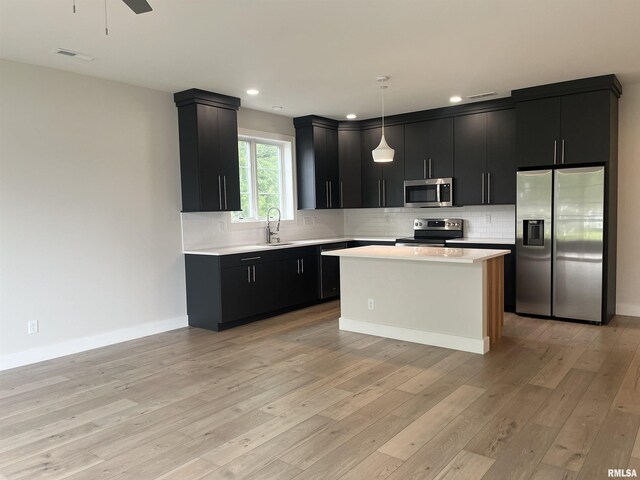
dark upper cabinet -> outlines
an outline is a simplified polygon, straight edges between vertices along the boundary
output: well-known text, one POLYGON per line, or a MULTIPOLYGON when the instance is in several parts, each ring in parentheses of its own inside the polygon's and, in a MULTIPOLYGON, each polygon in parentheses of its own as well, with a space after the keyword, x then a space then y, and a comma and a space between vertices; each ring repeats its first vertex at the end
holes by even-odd
POLYGON ((516 176, 517 168, 515 154, 515 109, 487 112, 487 167, 486 204, 516 204, 516 176))
POLYGON ((557 159, 557 148, 560 126, 560 98, 548 98, 544 99, 516 103, 516 129, 517 163, 518 167, 527 166, 534 166, 553 165, 557 159))
POLYGON ((237 110, 240 105, 240 99, 195 89, 174 94, 174 99, 178 108, 180 152, 182 196, 182 211, 240 211, 240 192, 239 179, 237 110))
POLYGON ((338 130, 338 137, 339 180, 339 206, 342 208, 358 208, 362 206, 362 188, 361 171, 362 167, 361 154, 361 133, 359 129, 351 130, 338 130))
POLYGON ((362 133, 362 207, 399 207, 404 206, 404 125, 385 126, 385 135, 388 145, 395 150, 393 161, 388 163, 374 163, 372 155, 372 151, 379 145, 381 138, 381 128, 366 129, 362 133))
POLYGON ((454 121, 455 135, 454 184, 454 202, 457 206, 484 204, 486 199, 485 185, 486 181, 486 145, 487 117, 485 113, 456 117, 454 121))
POLYGON ((453 118, 446 118, 405 125, 405 179, 442 178, 453 177, 454 140, 453 135, 453 118))
POLYGON ((310 116, 293 119, 296 130, 296 151, 297 173, 298 209, 320 209, 339 208, 340 206, 337 122, 317 117, 310 116))
POLYGON ((617 99, 621 93, 621 86, 613 74, 603 76, 529 88, 513 91, 513 97, 516 102, 516 153, 518 167, 549 166, 553 165, 608 162, 615 157, 617 122, 617 99))
POLYGON ((454 185, 454 201, 456 205, 515 204, 516 163, 515 158, 515 115, 512 109, 507 109, 456 117, 454 121, 455 135, 454 185))
POLYGON ((563 96, 561 106, 560 153, 559 162, 567 164, 605 162, 609 160, 610 152, 611 109, 615 99, 609 91, 597 91, 587 93, 563 96))

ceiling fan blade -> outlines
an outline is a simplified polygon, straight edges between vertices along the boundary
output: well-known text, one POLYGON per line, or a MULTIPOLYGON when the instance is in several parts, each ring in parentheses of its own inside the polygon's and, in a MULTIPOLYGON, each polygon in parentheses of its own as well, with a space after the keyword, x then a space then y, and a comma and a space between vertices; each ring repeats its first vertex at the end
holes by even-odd
POLYGON ((139 14, 147 12, 152 11, 152 8, 146 0, 122 0, 130 9, 134 11, 134 13, 139 14))

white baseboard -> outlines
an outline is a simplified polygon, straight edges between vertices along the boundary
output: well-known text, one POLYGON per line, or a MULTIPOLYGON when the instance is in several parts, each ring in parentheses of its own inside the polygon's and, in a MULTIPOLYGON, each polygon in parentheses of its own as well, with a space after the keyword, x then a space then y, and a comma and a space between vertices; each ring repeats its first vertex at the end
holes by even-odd
POLYGON ((622 304, 618 303, 616 306, 616 314, 620 315, 640 317, 640 305, 626 304, 622 304))
POLYGON ((47 346, 0 356, 0 371, 21 366, 52 359, 101 347, 139 338, 188 326, 188 316, 182 316, 143 324, 87 337, 83 337, 47 346))
POLYGON ((490 338, 477 339, 433 332, 429 332, 401 327, 373 323, 339 317, 339 328, 342 330, 366 334, 399 340, 459 350, 475 353, 483 354, 489 351, 490 345, 490 338))

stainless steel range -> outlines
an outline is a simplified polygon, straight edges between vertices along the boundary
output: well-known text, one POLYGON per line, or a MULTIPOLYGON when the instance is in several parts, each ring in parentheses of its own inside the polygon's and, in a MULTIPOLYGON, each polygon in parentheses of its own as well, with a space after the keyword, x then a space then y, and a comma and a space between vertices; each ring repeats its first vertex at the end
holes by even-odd
POLYGON ((414 237, 409 237, 396 239, 395 246, 445 246, 445 241, 449 239, 463 238, 463 219, 414 219, 414 237))

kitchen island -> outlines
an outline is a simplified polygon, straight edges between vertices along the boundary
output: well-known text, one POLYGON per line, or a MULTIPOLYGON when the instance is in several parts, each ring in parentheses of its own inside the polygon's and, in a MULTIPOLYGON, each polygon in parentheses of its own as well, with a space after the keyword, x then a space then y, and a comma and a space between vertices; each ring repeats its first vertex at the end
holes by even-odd
POLYGON ((340 258, 341 292, 341 304, 340 329, 476 353, 486 353, 490 348, 490 344, 500 339, 502 334, 504 293, 503 260, 510 250, 398 246, 367 246, 322 253, 340 258))

